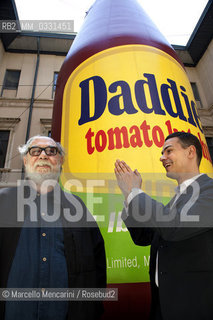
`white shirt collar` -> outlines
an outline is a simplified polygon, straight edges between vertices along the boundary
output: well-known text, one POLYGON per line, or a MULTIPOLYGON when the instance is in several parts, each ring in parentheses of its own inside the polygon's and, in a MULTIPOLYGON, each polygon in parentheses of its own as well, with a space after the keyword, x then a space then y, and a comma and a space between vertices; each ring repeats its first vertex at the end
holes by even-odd
POLYGON ((204 174, 202 173, 199 174, 191 178, 186 180, 180 184, 180 185, 175 188, 176 195, 177 194, 182 194, 190 184, 192 184, 196 179, 202 175, 204 174))

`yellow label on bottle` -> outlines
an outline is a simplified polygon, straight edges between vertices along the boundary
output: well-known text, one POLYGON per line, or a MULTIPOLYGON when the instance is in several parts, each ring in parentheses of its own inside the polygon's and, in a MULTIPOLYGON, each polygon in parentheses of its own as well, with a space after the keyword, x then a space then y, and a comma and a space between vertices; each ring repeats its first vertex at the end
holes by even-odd
POLYGON ((108 49, 94 55, 78 66, 70 76, 66 84, 63 97, 63 108, 61 141, 67 152, 67 157, 64 167, 64 172, 76 174, 91 173, 112 173, 115 159, 124 159, 132 168, 136 168, 141 172, 166 172, 159 160, 164 140, 167 135, 175 131, 181 131, 190 132, 198 137, 202 145, 203 151, 203 159, 201 165, 201 172, 212 172, 212 164, 196 108, 195 102, 190 84, 184 69, 176 60, 166 53, 156 48, 143 45, 126 45, 108 49))

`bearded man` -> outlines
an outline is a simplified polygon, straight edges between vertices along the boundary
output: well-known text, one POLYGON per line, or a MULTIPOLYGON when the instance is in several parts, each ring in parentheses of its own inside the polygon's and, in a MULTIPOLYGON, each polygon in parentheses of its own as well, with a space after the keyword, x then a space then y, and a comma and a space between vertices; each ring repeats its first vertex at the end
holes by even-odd
POLYGON ((0 288, 4 288, 2 295, 5 300, 0 302, 0 319, 9 320, 13 319, 20 320, 35 320, 39 319, 52 320, 99 319, 103 311, 102 301, 84 301, 72 300, 48 301, 32 299, 28 301, 9 299, 3 292, 11 292, 7 288, 18 288, 22 291, 26 288, 37 289, 44 293, 48 288, 60 288, 65 290, 69 288, 104 288, 106 284, 106 268, 104 242, 96 222, 80 198, 69 193, 62 191, 58 183, 65 154, 61 145, 49 137, 41 136, 34 136, 24 145, 19 147, 19 151, 22 156, 26 174, 26 180, 17 187, 0 190, 0 221, 1 225, 0 232, 0 288))

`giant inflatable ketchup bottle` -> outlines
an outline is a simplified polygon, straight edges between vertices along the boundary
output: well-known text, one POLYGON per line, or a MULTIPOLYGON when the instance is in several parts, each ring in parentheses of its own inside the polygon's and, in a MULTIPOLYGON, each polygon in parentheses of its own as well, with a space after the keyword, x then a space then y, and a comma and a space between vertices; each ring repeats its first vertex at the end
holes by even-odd
POLYGON ((112 319, 133 317, 139 314, 141 319, 147 319, 150 301, 149 288, 149 248, 135 247, 120 217, 123 204, 123 200, 114 183, 113 167, 116 159, 124 159, 133 169, 137 168, 143 175, 143 188, 153 196, 160 196, 164 202, 169 201, 168 187, 163 194, 162 182, 166 175, 159 160, 165 137, 175 131, 189 131, 199 137, 203 150, 203 159, 201 165, 201 172, 212 172, 212 165, 189 81, 182 65, 175 52, 143 10, 136 0, 96 0, 86 16, 83 26, 75 39, 59 73, 54 104, 52 131, 53 138, 61 142, 67 152, 61 182, 65 189, 69 191, 73 187, 96 217, 104 237, 107 255, 108 285, 119 289, 118 301, 107 304, 105 317, 112 319))

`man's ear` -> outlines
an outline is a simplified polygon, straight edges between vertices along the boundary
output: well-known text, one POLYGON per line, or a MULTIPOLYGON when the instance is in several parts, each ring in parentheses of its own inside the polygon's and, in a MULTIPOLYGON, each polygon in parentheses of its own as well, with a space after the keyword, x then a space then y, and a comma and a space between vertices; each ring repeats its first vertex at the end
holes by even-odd
POLYGON ((65 160, 63 156, 61 156, 60 163, 62 166, 64 162, 64 160, 65 160))
POLYGON ((24 156, 23 159, 24 166, 26 166, 27 160, 26 156, 24 156))
POLYGON ((190 159, 194 159, 192 158, 196 157, 196 149, 194 145, 190 145, 192 146, 189 146, 189 153, 188 154, 190 159))

